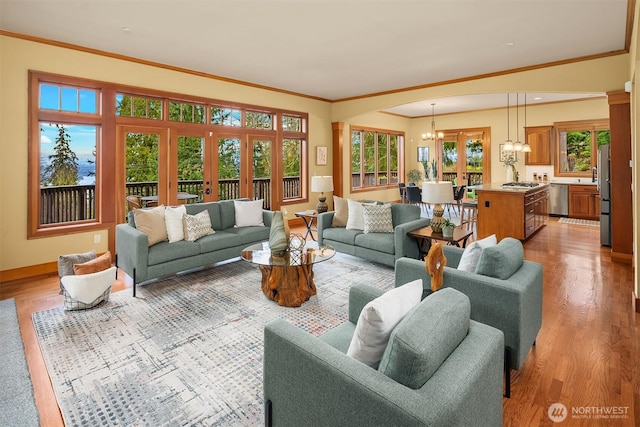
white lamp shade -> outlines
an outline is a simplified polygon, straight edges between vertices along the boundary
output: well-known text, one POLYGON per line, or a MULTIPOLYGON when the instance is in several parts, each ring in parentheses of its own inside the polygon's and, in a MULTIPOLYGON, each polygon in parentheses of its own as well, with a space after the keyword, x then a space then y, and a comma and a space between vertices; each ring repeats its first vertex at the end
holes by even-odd
POLYGON ((333 181, 332 176, 313 176, 311 180, 311 192, 326 192, 333 191, 333 181))
POLYGON ((439 182, 423 182, 422 187, 422 200, 424 203, 437 204, 454 203, 453 190, 452 182, 448 181, 443 181, 439 182))

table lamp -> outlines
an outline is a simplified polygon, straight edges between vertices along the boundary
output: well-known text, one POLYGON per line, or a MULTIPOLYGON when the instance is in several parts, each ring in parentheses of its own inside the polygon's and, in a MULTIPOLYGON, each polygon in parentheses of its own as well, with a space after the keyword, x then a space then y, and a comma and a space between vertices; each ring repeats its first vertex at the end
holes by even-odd
POLYGON ((326 212, 328 211, 328 206, 326 202, 326 197, 324 193, 325 192, 333 191, 333 181, 332 176, 313 176, 311 180, 311 192, 320 192, 319 201, 316 207, 316 211, 319 213, 326 212))
POLYGON ((439 182, 423 182, 422 189, 422 202, 430 204, 434 204, 433 213, 433 217, 430 224, 433 232, 440 233, 442 232, 442 225, 445 220, 443 217, 444 209, 441 204, 454 203, 453 188, 451 181, 441 181, 439 182))

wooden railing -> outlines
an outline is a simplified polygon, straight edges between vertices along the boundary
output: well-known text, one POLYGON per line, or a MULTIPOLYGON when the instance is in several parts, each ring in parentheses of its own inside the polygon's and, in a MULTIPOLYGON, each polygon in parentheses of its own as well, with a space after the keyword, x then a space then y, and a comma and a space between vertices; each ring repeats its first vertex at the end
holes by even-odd
MULTIPOLYGON (((481 185, 483 182, 483 172, 466 172, 467 180, 467 185, 470 186, 481 185)), ((445 181, 453 181, 457 176, 457 172, 442 172, 442 179, 445 181)))
POLYGON ((387 185, 398 184, 398 172, 392 172, 386 176, 379 175, 379 183, 376 183, 376 173, 364 173, 364 181, 361 177, 360 173, 352 173, 351 180, 352 188, 371 187, 378 185, 382 186, 387 185), (391 178, 389 182, 389 177, 391 178))
POLYGON ((51 224, 95 219, 95 185, 77 185, 75 186, 59 186, 45 187, 41 188, 40 213, 40 224, 51 224))
MULTIPOLYGON (((51 224, 95 219, 95 185, 42 187, 40 193, 40 224, 51 224)), ((271 189, 271 178, 263 178, 253 180, 252 192, 254 199, 264 199, 264 209, 270 209, 271 189)), ((238 179, 228 179, 218 181, 218 200, 226 200, 240 198, 240 183, 238 179)), ((157 194, 158 187, 156 182, 137 182, 126 184, 125 195, 153 196, 157 194)), ((194 202, 202 200, 204 189, 203 180, 184 180, 179 182, 177 191, 198 195, 194 202)), ((284 179, 284 199, 301 197, 301 177, 289 177, 284 179)))

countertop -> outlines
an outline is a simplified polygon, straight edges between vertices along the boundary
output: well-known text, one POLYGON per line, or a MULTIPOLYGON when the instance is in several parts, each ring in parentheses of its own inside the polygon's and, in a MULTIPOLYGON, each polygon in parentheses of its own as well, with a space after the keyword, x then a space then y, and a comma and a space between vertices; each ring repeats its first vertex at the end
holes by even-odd
POLYGON ((543 188, 548 187, 549 182, 541 182, 538 186, 534 187, 521 188, 507 187, 503 187, 504 182, 495 182, 497 183, 492 183, 475 186, 473 187, 478 191, 506 192, 515 193, 521 193, 534 192, 543 188))
POLYGON ((554 180, 550 181, 551 184, 573 185, 582 185, 597 186, 597 182, 593 182, 592 183, 590 179, 588 180, 582 180, 579 182, 556 181, 554 180))

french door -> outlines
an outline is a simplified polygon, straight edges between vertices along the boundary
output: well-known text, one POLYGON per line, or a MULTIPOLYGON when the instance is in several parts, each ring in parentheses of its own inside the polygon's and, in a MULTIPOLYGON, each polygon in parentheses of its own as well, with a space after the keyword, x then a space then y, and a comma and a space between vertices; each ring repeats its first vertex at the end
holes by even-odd
POLYGON ((460 185, 478 185, 483 183, 490 182, 490 135, 488 127, 479 129, 471 129, 453 130, 444 132, 444 138, 438 141, 437 150, 439 169, 439 179, 447 181, 454 181, 460 185))

